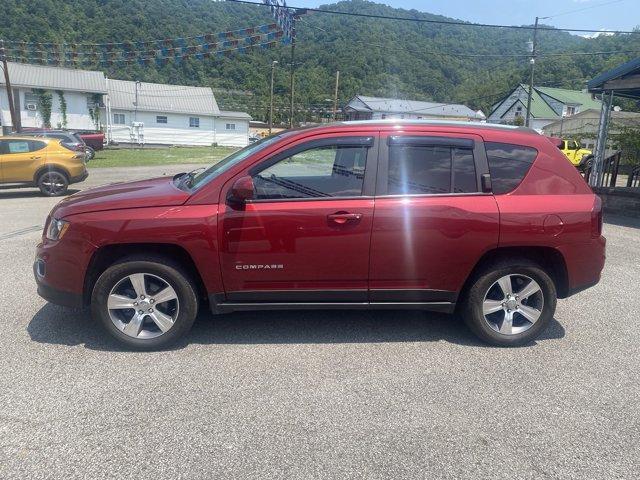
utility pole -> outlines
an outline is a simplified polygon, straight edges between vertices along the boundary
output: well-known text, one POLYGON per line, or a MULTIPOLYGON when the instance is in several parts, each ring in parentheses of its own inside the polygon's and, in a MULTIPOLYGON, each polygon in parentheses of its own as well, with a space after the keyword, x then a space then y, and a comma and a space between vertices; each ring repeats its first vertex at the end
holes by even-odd
POLYGON ((526 120, 525 124, 528 128, 530 126, 531 108, 532 97, 533 91, 535 63, 537 51, 537 38, 539 17, 536 17, 535 22, 533 40, 531 46, 530 71, 529 89, 527 103, 527 107, 526 120))
POLYGON ((138 94, 139 86, 141 83, 140 81, 136 81, 135 84, 135 99, 134 103, 135 107, 134 114, 134 121, 137 121, 138 101, 138 94))
POLYGON ((338 98, 339 80, 339 76, 340 72, 336 71, 335 91, 334 94, 334 106, 332 116, 332 121, 336 120, 337 107, 338 103, 338 98))
POLYGON ((20 123, 16 115, 15 106, 13 96, 12 88, 9 75, 8 64, 6 57, 4 44, 4 40, 0 40, 0 56, 2 63, 4 73, 5 85, 7 90, 7 94, 11 119, 12 125, 12 130, 19 132, 20 130, 20 123))
POLYGON ((275 67, 278 61, 272 61, 271 70, 270 96, 270 102, 269 125, 269 134, 273 133, 272 132, 273 120, 273 108, 274 86, 274 75, 275 67))
POLYGON ((295 57, 295 36, 293 36, 291 46, 291 54, 290 77, 290 128, 293 128, 294 124, 294 87, 295 57))
POLYGON ((291 59, 290 82, 290 96, 291 94, 290 103, 290 128, 293 128, 294 124, 294 110, 295 106, 294 101, 294 97, 295 93, 294 88, 295 62, 295 44, 296 36, 295 21, 302 15, 307 14, 307 9, 296 9, 292 17, 291 34, 291 59))

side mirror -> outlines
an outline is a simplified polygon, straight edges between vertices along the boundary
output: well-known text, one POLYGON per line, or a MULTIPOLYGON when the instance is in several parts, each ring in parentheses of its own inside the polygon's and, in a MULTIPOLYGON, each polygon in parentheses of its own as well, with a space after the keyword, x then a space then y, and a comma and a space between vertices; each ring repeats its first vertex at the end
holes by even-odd
POLYGON ((236 180, 233 185, 229 192, 227 197, 229 202, 237 204, 243 204, 250 200, 254 198, 254 185, 253 180, 251 176, 245 176, 236 180))

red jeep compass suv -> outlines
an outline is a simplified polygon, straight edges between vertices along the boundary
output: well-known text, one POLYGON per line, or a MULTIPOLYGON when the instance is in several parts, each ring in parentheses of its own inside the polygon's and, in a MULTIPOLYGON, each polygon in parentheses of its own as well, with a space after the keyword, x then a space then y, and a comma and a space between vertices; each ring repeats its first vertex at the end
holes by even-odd
POLYGON ((288 309, 419 309, 459 313, 480 338, 495 345, 520 345, 537 337, 553 317, 556 301, 598 283, 605 258, 601 203, 575 169, 546 137, 524 128, 450 122, 372 121, 341 123, 280 133, 248 146, 205 170, 136 182, 114 184, 71 195, 55 206, 48 218, 34 267, 39 294, 51 302, 72 306, 91 305, 92 312, 115 338, 134 348, 159 348, 169 344, 189 330, 199 309, 205 304, 215 314, 241 310, 288 309))

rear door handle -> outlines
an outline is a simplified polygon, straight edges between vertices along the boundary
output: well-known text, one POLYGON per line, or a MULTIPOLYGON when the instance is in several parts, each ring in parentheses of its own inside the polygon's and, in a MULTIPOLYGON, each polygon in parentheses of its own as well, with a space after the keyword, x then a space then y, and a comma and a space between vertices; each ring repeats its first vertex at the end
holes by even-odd
POLYGON ((336 224, 341 225, 349 223, 356 223, 360 221, 362 217, 361 213, 338 212, 328 215, 328 220, 336 224))
POLYGON ((39 159, 42 157, 38 156, 33 156, 29 158, 35 160, 35 159, 39 159))

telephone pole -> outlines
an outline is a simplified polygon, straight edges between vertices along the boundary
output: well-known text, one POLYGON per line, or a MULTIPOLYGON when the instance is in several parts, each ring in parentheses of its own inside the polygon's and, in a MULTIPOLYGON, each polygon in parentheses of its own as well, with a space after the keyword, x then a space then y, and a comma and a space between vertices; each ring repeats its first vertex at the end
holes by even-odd
POLYGON ((4 40, 0 40, 0 56, 4 73, 5 85, 7 90, 7 94, 12 125, 12 130, 19 132, 20 130, 20 123, 17 119, 14 102, 12 88, 9 75, 8 64, 6 57, 4 44, 4 40))
POLYGON ((530 126, 531 108, 532 97, 533 91, 535 63, 537 51, 537 38, 539 17, 536 17, 535 21, 534 30, 533 40, 531 44, 530 72, 529 89, 527 101, 527 107, 526 120, 525 124, 528 128, 530 126))
POLYGON ((275 67, 278 61, 272 61, 271 70, 270 96, 270 102, 269 125, 269 134, 273 133, 272 132, 273 122, 273 107, 274 85, 274 75, 275 67))
POLYGON ((291 54, 290 77, 290 120, 289 125, 292 129, 294 125, 294 88, 295 58, 295 36, 293 36, 291 42, 291 54))
POLYGON ((339 76, 340 72, 336 71, 335 91, 334 94, 334 106, 332 114, 332 121, 336 120, 337 107, 338 103, 338 98, 339 80, 339 76))

